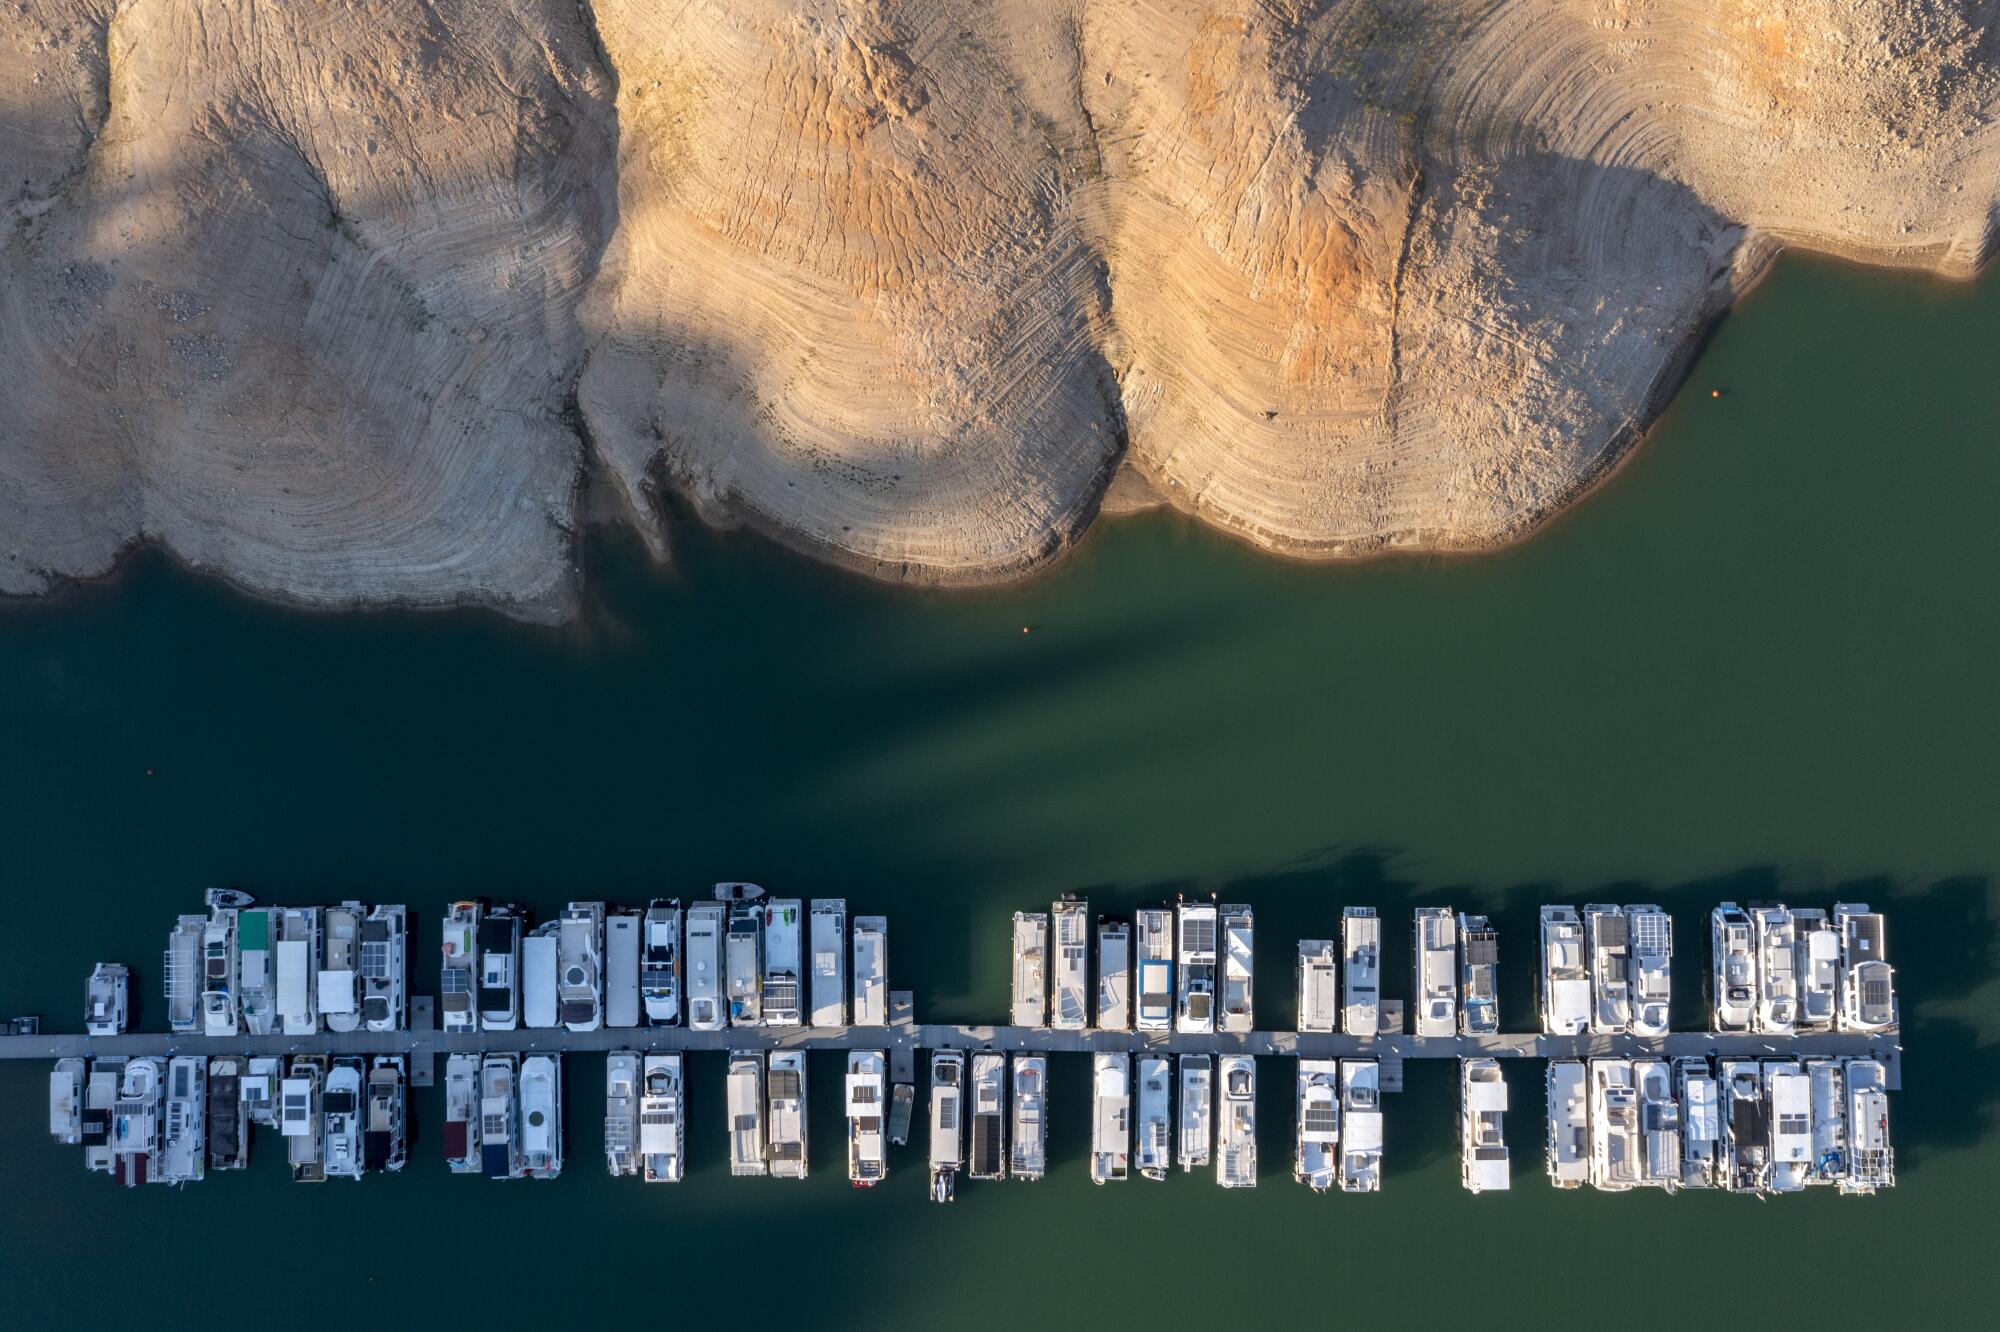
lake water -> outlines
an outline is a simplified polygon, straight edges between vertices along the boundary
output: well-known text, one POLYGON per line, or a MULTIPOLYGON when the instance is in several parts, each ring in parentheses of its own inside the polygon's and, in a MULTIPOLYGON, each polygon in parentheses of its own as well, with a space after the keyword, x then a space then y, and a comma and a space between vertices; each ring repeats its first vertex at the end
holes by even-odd
POLYGON ((1292 1070, 1262 1066, 1259 1188, 1230 1194, 1204 1176, 1090 1187, 1082 1057, 1055 1060, 1051 1177, 1038 1184, 965 1184, 949 1210, 925 1200, 921 1130, 872 1195, 844 1183, 835 1056, 814 1059, 813 1176, 805 1185, 727 1178, 719 1059, 692 1060, 691 1178, 669 1189, 604 1176, 599 1060, 570 1059, 568 1169, 557 1183, 497 1186, 444 1171, 431 1096, 418 1098, 412 1166, 399 1177, 292 1187, 272 1138, 256 1141, 251 1170, 184 1190, 122 1191, 45 1137, 44 1067, 0 1066, 0 1289, 21 1324, 255 1325, 279 1316, 553 1325, 620 1319, 938 1325, 1330 1322, 1579 1321, 1587 1297, 1630 1326, 1680 1325, 1743 1300, 1825 1299, 1816 1316, 1950 1324, 1978 1317, 2000 1189, 2000 989, 1991 978, 2000 833, 2000 541, 1999 282, 1967 287, 1789 262, 1713 338, 1680 399, 1633 462, 1549 533, 1497 556, 1310 568, 1265 559, 1167 514, 1105 524, 1053 573, 1001 593, 925 594, 874 586, 804 564, 749 537, 681 531, 671 569, 649 565, 629 537, 592 542, 588 614, 560 632, 469 614, 314 615, 265 606, 143 555, 111 583, 0 611, 0 842, 16 916, 0 934, 0 1009, 78 1024, 85 975, 100 957, 136 965, 152 1027, 165 931, 211 881, 245 886, 269 901, 407 901, 419 918, 418 985, 433 988, 437 913, 450 898, 691 897, 730 877, 891 917, 890 973, 929 1019, 998 1019, 1006 1012, 1008 915, 1074 889, 1108 910, 1195 889, 1257 907, 1262 1023, 1290 1021, 1294 939, 1332 932, 1343 904, 1374 904, 1389 918, 1387 991, 1406 995, 1408 909, 1433 902, 1489 911, 1501 926, 1505 1025, 1531 1026, 1532 920, 1541 901, 1660 900, 1678 914, 1677 1020, 1700 1023, 1705 910, 1720 898, 1865 899, 1887 910, 1906 1016, 1906 1088, 1891 1104, 1901 1185, 1883 1198, 1556 1195, 1542 1175, 1540 1065, 1509 1063, 1515 1190, 1473 1199, 1458 1186, 1453 1067, 1418 1063, 1388 1109, 1384 1193, 1316 1198, 1290 1180, 1292 1070))

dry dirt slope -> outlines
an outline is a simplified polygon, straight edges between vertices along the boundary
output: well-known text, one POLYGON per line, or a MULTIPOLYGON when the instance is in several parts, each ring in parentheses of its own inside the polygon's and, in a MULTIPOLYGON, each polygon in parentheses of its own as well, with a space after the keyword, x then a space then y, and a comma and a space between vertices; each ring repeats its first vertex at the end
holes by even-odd
POLYGON ((657 486, 841 563, 923 582, 1003 578, 1054 557, 1090 520, 1114 469, 1240 538, 1309 557, 1483 545, 1515 537, 1574 496, 1630 443, 1674 384, 1697 331, 1783 243, 1969 275, 1992 240, 2000 56, 1991 0, 593 0, 10 0, 0 6, 0 591, 100 572, 141 539, 259 590, 317 604, 473 602, 545 617, 571 604, 576 486, 589 447, 655 540, 657 486))

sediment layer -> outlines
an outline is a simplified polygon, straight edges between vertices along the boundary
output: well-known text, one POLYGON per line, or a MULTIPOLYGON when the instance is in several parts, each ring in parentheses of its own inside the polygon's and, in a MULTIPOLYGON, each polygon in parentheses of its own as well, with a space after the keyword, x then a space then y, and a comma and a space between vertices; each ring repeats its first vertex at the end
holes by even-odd
POLYGON ((1309 558, 1494 545, 1532 529, 1621 456, 1676 384, 1701 330, 1785 244, 1966 277, 1991 247, 2000 73, 1993 5, 1931 0, 807 0, 348 0, 27 0, 0 15, 0 592, 100 573, 143 540, 253 589, 314 604, 468 602, 544 617, 571 604, 580 469, 602 465, 656 545, 659 486, 840 563, 919 582, 991 581, 1045 563, 1087 527, 1120 467, 1119 507, 1144 489, 1254 544, 1309 558))

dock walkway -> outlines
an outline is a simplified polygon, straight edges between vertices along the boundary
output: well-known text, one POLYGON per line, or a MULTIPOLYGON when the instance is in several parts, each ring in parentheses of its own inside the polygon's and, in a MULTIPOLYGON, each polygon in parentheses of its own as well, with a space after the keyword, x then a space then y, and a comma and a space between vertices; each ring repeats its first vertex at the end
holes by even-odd
POLYGON ((897 1022, 880 1027, 792 1028, 747 1027, 701 1032, 682 1027, 644 1027, 575 1032, 566 1030, 323 1032, 311 1036, 209 1037, 198 1034, 134 1033, 113 1037, 66 1034, 0 1035, 0 1060, 229 1054, 413 1055, 421 1061, 455 1053, 503 1052, 714 1051, 772 1049, 909 1051, 944 1048, 1065 1053, 1103 1051, 1239 1054, 1273 1057, 1443 1059, 1474 1057, 1549 1059, 1658 1056, 1779 1057, 1872 1057, 1883 1062, 1890 1089, 1900 1089, 1900 1036, 1821 1033, 1786 1036, 1678 1032, 1659 1037, 1514 1033, 1452 1038, 1403 1035, 1302 1034, 1286 1031, 1192 1034, 897 1022))

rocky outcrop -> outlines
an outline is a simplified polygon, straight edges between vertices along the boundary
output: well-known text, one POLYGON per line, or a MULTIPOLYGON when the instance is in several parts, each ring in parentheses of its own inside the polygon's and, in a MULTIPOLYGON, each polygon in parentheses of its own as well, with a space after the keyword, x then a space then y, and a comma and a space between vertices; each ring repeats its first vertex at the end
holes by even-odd
POLYGON ((611 0, 27 0, 0 14, 0 590, 102 571, 132 541, 151 540, 250 587, 309 602, 478 602, 533 616, 560 613, 571 593, 576 478, 595 459, 657 543, 659 487, 842 564, 927 583, 1004 578, 1054 557, 1091 521, 1113 475, 1245 540, 1313 558, 1490 545, 1528 531, 1621 457, 1677 382, 1701 330, 1785 244, 1967 276, 1991 245, 2000 75, 1994 5, 1938 0, 611 0))
POLYGON ((611 82, 572 3, 440 7, 413 0, 359 4, 191 0, 36 4, 0 9, 7 86, 0 135, 7 222, 0 268, 0 586, 17 591, 103 570, 126 544, 151 538, 195 565, 304 602, 475 602, 546 615, 567 596, 568 531, 579 446, 561 411, 583 351, 574 315, 610 222, 611 82))

